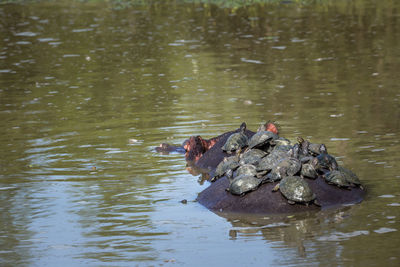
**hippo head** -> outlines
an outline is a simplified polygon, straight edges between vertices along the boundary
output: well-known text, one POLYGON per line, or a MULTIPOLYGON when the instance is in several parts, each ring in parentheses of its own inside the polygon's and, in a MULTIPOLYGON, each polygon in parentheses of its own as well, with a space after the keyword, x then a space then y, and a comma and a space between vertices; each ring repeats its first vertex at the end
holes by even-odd
POLYGON ((186 152, 185 155, 187 161, 197 161, 208 149, 208 144, 206 140, 199 136, 193 136, 189 138, 191 139, 186 140, 183 144, 183 146, 186 152))

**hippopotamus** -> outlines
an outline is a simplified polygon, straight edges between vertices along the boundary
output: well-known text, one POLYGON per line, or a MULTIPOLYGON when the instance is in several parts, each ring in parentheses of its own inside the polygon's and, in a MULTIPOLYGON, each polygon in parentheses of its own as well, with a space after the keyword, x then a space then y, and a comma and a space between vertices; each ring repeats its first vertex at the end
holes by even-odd
MULTIPOLYGON (((278 182, 262 184, 258 189, 250 193, 240 196, 234 195, 226 191, 229 186, 229 180, 225 176, 210 184, 208 187, 198 194, 197 201, 204 206, 214 212, 239 213, 268 214, 278 214, 317 210, 359 203, 363 200, 366 191, 361 187, 354 187, 345 189, 330 185, 324 181, 321 175, 315 179, 305 179, 315 194, 318 201, 318 205, 313 204, 309 205, 298 204, 292 205, 279 193, 272 191, 278 182)), ((189 165, 197 169, 201 173, 207 173, 212 177, 219 163, 226 157, 231 156, 221 149, 231 134, 239 132, 240 128, 234 131, 231 131, 207 140, 199 136, 193 136, 184 142, 182 146, 174 146, 163 144, 155 149, 159 152, 166 150, 185 153, 185 157, 189 165)), ((272 123, 268 123, 264 125, 268 130, 278 134, 278 128, 272 123)), ((245 134, 250 138, 256 133, 246 129, 245 134)))

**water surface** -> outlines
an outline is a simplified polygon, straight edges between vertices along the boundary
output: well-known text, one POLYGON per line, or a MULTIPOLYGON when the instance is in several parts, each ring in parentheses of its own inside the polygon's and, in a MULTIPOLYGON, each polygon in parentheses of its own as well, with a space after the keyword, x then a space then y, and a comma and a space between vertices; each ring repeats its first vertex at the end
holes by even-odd
POLYGON ((0 264, 6 266, 48 266, 217 265, 295 265, 302 266, 331 265, 375 265, 398 266, 400 262, 400 166, 400 108, 399 101, 400 37, 399 4, 392 1, 329 1, 255 4, 239 7, 187 1, 164 1, 160 3, 121 6, 106 2, 56 2, 0 5, 0 219, 0 264), (267 119, 280 123, 282 135, 292 140, 299 136, 324 143, 340 162, 357 173, 368 191, 365 201, 359 205, 315 213, 278 216, 230 216, 212 213, 193 200, 209 183, 199 183, 200 174, 193 175, 187 172, 184 157, 178 154, 159 155, 152 148, 162 142, 180 144, 189 136, 199 134, 208 138, 236 128, 244 121, 254 130, 267 119), (179 203, 183 199, 189 200, 187 205, 179 203))

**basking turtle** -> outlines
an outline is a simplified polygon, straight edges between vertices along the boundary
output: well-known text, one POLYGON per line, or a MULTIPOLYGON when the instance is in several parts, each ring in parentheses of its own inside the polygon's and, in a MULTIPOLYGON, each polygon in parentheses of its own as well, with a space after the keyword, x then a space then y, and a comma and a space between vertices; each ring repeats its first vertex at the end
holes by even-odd
POLYGON ((210 181, 213 182, 217 180, 219 178, 225 175, 228 170, 234 170, 238 168, 240 166, 238 156, 234 155, 236 156, 227 157, 223 158, 225 159, 219 163, 217 167, 214 175, 211 179, 210 181))
POLYGON ((243 164, 245 165, 240 165, 239 169, 238 167, 235 173, 236 176, 245 175, 256 176, 257 172, 256 167, 254 165, 250 164, 243 164))
POLYGON ((318 174, 312 163, 303 163, 301 169, 300 175, 301 173, 301 177, 311 178, 312 179, 316 179, 318 176, 318 174))
POLYGON ((290 140, 287 139, 283 137, 278 137, 277 139, 270 141, 271 145, 276 146, 290 146, 291 144, 290 140))
POLYGON ((265 130, 267 128, 260 127, 258 131, 252 136, 248 143, 249 148, 262 148, 270 144, 270 142, 276 139, 278 139, 279 136, 275 133, 271 131, 265 130))
POLYGON ((321 153, 321 154, 314 158, 312 162, 312 163, 317 171, 328 170, 333 171, 331 170, 336 170, 338 169, 338 165, 334 157, 329 154, 325 153, 321 153))
POLYGON ((248 138, 245 133, 246 129, 246 124, 247 123, 243 122, 240 127, 240 132, 235 133, 229 136, 229 137, 226 142, 222 147, 222 150, 230 154, 233 152, 243 148, 247 146, 248 144, 248 138))
POLYGON ((227 191, 235 195, 243 195, 248 192, 256 190, 259 187, 262 182, 262 180, 257 178, 253 176, 244 174, 245 175, 240 175, 234 178, 231 182, 227 191))
POLYGON ((306 181, 302 178, 298 176, 288 176, 283 178, 278 185, 274 187, 274 191, 277 191, 279 189, 283 196, 287 199, 289 204, 302 203, 307 205, 311 202, 315 200, 316 196, 312 191, 310 187, 306 181))
POLYGON ((278 181, 287 176, 292 176, 296 174, 300 171, 301 167, 301 162, 297 159, 292 157, 288 157, 283 159, 272 169, 270 173, 268 173, 265 179, 266 181, 273 182, 278 181))
POLYGON ((351 185, 351 183, 347 181, 345 176, 344 173, 338 170, 332 170, 324 175, 325 181, 329 184, 335 185, 341 188, 349 188, 351 185))
POLYGON ((289 155, 286 151, 274 150, 270 153, 270 154, 260 160, 257 165, 257 171, 262 172, 266 172, 264 173, 271 171, 278 163, 284 159, 289 157, 289 155))
POLYGON ((256 165, 263 157, 267 156, 267 153, 261 150, 257 149, 250 149, 248 150, 247 150, 243 153, 240 156, 240 161, 239 161, 241 165, 247 164, 251 164, 256 165))
POLYGON ((323 144, 321 144, 309 143, 308 147, 308 151, 310 155, 315 156, 317 156, 321 154, 322 153, 327 153, 327 149, 325 145, 323 144))
POLYGON ((354 186, 360 186, 362 188, 361 182, 360 181, 356 174, 355 174, 350 170, 344 167, 340 166, 339 165, 338 169, 349 183, 354 186))

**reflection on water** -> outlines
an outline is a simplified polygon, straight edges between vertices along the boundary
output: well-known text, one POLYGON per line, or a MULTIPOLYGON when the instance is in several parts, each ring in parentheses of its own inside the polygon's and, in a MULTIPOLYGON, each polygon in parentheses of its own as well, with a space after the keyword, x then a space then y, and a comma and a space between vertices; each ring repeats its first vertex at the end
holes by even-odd
POLYGON ((209 265, 366 265, 399 265, 400 171, 397 163, 400 159, 400 116, 398 75, 400 52, 398 45, 400 39, 397 3, 389 1, 323 1, 318 3, 252 4, 240 8, 222 7, 213 4, 174 2, 134 5, 119 9, 108 3, 67 2, 0 5, 0 213, 0 265, 114 265, 118 266, 174 264, 187 265, 198 259, 209 265), (190 135, 201 135, 208 138, 236 128, 244 121, 255 131, 259 123, 270 119, 277 121, 283 134, 293 140, 298 136, 325 143, 341 162, 357 173, 368 190, 366 200, 360 205, 324 212, 296 215, 250 217, 241 215, 213 214, 194 201, 198 193, 208 185, 196 171, 187 167, 182 154, 159 155, 151 149, 162 142, 180 144, 190 135))

